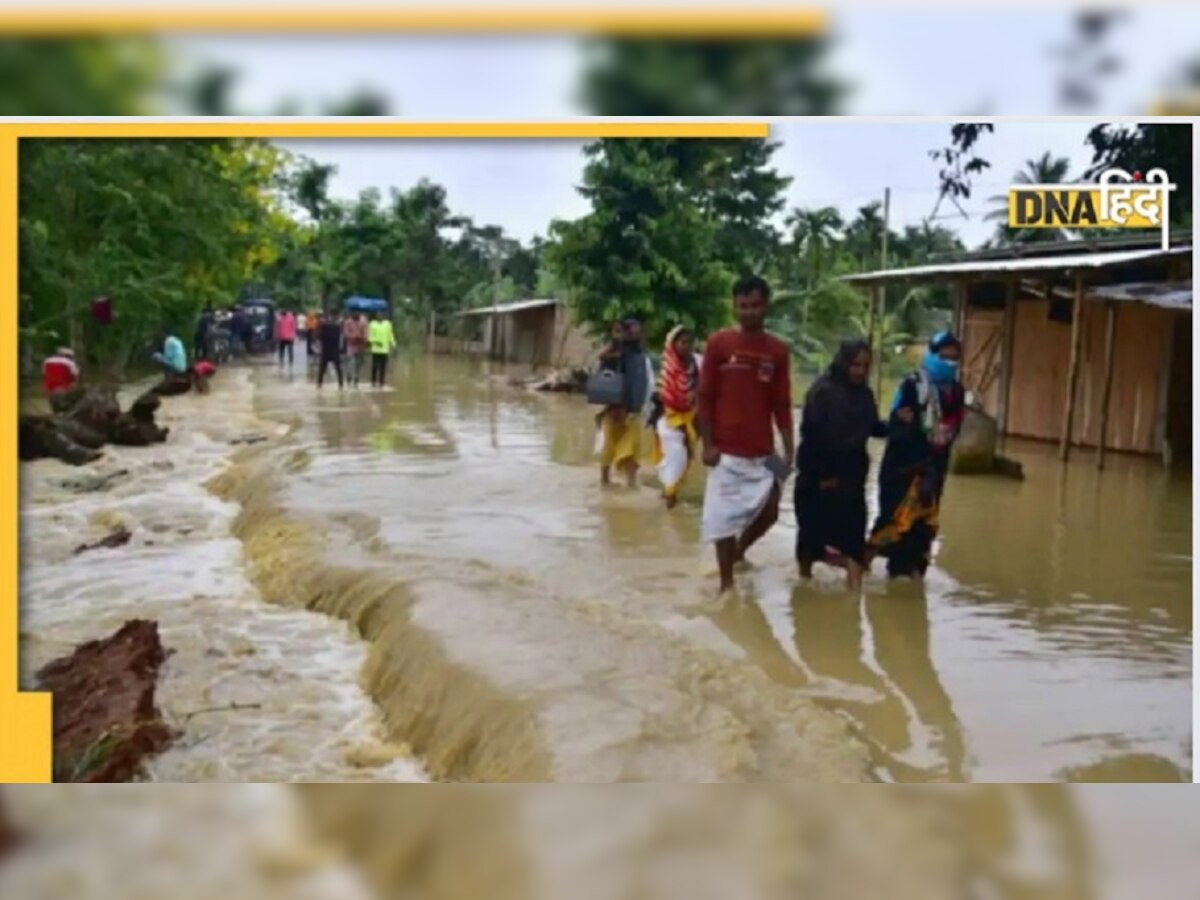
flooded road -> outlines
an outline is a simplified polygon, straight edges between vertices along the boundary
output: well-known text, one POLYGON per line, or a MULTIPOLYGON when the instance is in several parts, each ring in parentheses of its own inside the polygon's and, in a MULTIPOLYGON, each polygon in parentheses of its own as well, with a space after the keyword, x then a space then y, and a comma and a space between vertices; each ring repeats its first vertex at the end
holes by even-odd
POLYGON ((287 441, 252 454, 229 473, 226 494, 244 505, 237 524, 257 586, 269 600, 328 613, 353 623, 370 643, 362 680, 382 711, 391 738, 409 742, 434 777, 467 780, 643 781, 843 780, 948 781, 1191 781, 1191 482, 1150 461, 1116 457, 1101 476, 1085 452, 1064 470, 1045 446, 1011 444, 1008 451, 1026 465, 1027 481, 956 478, 947 490, 936 565, 923 587, 871 578, 862 597, 849 596, 831 571, 805 586, 793 576, 791 502, 740 578, 738 599, 718 601, 709 552, 700 546, 697 503, 666 513, 651 490, 601 492, 592 459, 593 413, 577 398, 528 394, 464 361, 420 356, 398 364, 389 391, 315 389, 298 365, 294 377, 266 367, 255 372, 257 413, 294 428, 287 441))

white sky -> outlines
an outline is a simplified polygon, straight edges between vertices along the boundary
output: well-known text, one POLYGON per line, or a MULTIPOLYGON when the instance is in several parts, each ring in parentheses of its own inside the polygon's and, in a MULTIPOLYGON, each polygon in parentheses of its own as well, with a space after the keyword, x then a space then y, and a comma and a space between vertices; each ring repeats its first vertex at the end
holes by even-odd
MULTIPOLYGON (((478 224, 500 224, 508 233, 525 241, 544 231, 552 218, 573 218, 588 212, 588 205, 575 191, 582 172, 581 144, 573 141, 513 141, 286 141, 280 145, 339 168, 332 188, 335 195, 349 199, 370 186, 409 188, 424 176, 446 187, 451 209, 471 216, 478 224)), ((788 192, 789 207, 836 206, 849 220, 863 204, 882 199, 885 187, 892 187, 891 222, 898 231, 906 224, 917 225, 932 212, 937 196, 937 167, 927 152, 947 143, 949 123, 881 123, 811 120, 773 125, 773 137, 782 144, 776 155, 776 168, 795 179, 788 192)), ((994 166, 977 179, 976 195, 964 208, 973 215, 989 209, 988 196, 1003 193, 1017 169, 1046 150, 1072 159, 1074 174, 1080 174, 1091 158, 1082 140, 1090 126, 1078 123, 1010 122, 998 124, 995 133, 982 139, 979 150, 994 166)), ((981 243, 995 227, 977 215, 965 221, 947 202, 939 213, 938 223, 955 228, 969 245, 981 243)))
MULTIPOLYGON (((361 87, 373 87, 390 99, 393 114, 416 118, 540 118, 581 114, 575 99, 582 59, 579 42, 567 36, 413 37, 384 36, 227 36, 176 38, 175 45, 190 62, 215 61, 239 70, 235 106, 248 113, 270 112, 286 97, 300 98, 306 112, 361 87)), ((1070 36, 1070 11, 1035 7, 1006 11, 930 7, 911 9, 863 8, 836 14, 831 68, 856 86, 848 114, 1056 114, 1055 76, 1060 67, 1048 50, 1070 36)), ((334 193, 346 198, 369 186, 406 188, 425 175, 447 187, 452 208, 524 239, 543 231, 552 217, 575 217, 587 209, 574 190, 582 167, 577 146, 564 142, 445 143, 293 144, 307 154, 339 166, 334 193)), ((932 210, 936 197, 936 168, 927 151, 946 142, 947 124, 870 125, 829 122, 792 124, 775 128, 784 145, 777 157, 781 170, 795 178, 788 201, 793 205, 835 205, 848 215, 892 186, 892 219, 898 226, 917 223, 932 210)), ((1136 12, 1112 36, 1127 67, 1103 95, 1106 112, 1132 114, 1145 111, 1183 61, 1200 52, 1199 6, 1136 12)), ((979 180, 980 191, 967 208, 980 211, 990 194, 1002 191, 1014 170, 1047 149, 1073 159, 1076 173, 1087 163, 1082 124, 1002 124, 982 147, 994 167, 979 180)), ((986 239, 992 228, 977 216, 971 220, 945 219, 971 245, 986 239)))

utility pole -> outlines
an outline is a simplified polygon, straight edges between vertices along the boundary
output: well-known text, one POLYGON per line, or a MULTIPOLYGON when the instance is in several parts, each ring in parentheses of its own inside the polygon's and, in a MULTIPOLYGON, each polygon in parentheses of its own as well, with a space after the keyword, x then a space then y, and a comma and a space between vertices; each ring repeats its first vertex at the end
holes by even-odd
MULTIPOLYGON (((879 340, 878 347, 874 354, 875 384, 875 391, 877 402, 882 389, 882 378, 884 365, 882 341, 886 308, 886 284, 881 284, 878 289, 878 310, 879 340)), ((885 270, 888 265, 888 252, 890 212, 890 186, 884 191, 883 214, 883 224, 881 245, 880 268, 885 270)), ((871 341, 874 347, 874 335, 871 341)))

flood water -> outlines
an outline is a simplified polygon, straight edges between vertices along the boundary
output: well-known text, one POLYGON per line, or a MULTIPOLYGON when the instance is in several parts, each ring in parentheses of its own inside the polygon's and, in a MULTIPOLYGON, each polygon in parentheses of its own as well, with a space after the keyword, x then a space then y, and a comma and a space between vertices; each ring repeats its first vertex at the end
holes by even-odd
POLYGON ((435 778, 500 781, 611 781, 880 780, 895 781, 1191 781, 1191 480, 1152 461, 1111 456, 1102 474, 1087 451, 1061 467, 1051 447, 1010 443, 1006 451, 1025 464, 1026 481, 956 477, 947 488, 935 565, 923 586, 870 577, 862 596, 851 596, 831 570, 804 586, 794 576, 791 499, 786 497, 780 523, 755 551, 734 599, 718 600, 710 550, 699 543, 699 473, 689 501, 668 514, 652 489, 601 491, 592 458, 593 412, 577 397, 537 395, 509 386, 500 370, 451 358, 417 357, 400 361, 388 390, 314 388, 298 359, 294 375, 263 366, 255 372, 257 414, 292 427, 290 438, 243 459, 231 493, 244 504, 239 533, 266 597, 351 621, 370 644, 362 681, 381 710, 391 738, 409 743, 435 778))

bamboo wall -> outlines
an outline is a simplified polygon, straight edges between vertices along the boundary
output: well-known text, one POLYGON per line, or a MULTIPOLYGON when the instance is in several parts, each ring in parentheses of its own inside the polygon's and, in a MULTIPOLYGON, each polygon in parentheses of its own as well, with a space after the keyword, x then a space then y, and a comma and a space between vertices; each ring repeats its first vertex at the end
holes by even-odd
MULTIPOLYGON (((1151 454, 1160 453, 1158 416, 1161 398, 1166 395, 1162 381, 1172 339, 1170 311, 1123 302, 1117 308, 1114 366, 1106 447, 1113 450, 1151 454)), ((1061 439, 1070 356, 1071 324, 1050 321, 1048 301, 1023 298, 1016 305, 1008 422, 1002 424, 1010 435, 1056 441, 1061 439)), ((1098 445, 1104 373, 1106 310, 1104 304, 1086 300, 1083 306, 1081 354, 1072 443, 1093 447, 1098 445)), ((999 383, 1001 311, 973 309, 967 315, 964 346, 964 382, 979 394, 988 413, 997 416, 1000 392, 999 383)))
POLYGON ((1001 343, 1003 319, 1002 311, 978 309, 972 309, 966 319, 962 339, 964 349, 962 371, 962 379, 965 387, 976 394, 989 414, 998 418, 1001 389, 1001 343))

